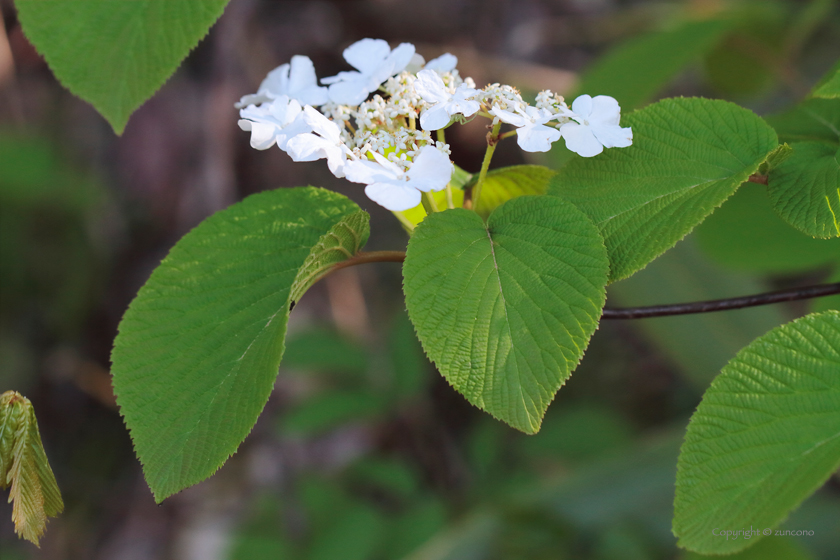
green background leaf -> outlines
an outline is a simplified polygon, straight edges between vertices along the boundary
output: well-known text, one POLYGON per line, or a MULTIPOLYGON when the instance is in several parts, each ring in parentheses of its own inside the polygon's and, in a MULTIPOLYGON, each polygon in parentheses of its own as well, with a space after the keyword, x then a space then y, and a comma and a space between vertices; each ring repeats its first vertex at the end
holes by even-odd
POLYGON ((675 75, 715 46, 723 35, 731 26, 730 22, 716 20, 687 22, 673 29, 649 34, 624 42, 602 58, 585 72, 578 91, 595 95, 609 95, 617 99, 624 111, 640 107, 650 100, 672 80, 675 75))
POLYGON ((510 200, 492 212, 485 226, 478 214, 459 208, 431 215, 418 227, 410 241, 403 270, 407 310, 424 348, 446 379, 473 404, 524 432, 535 433, 550 401, 578 363, 598 323, 605 297, 608 264, 601 236, 585 215, 567 202, 557 198, 525 196, 510 200))
POLYGON ((812 97, 823 98, 840 98, 840 60, 834 66, 823 78, 814 89, 812 93, 812 97))
POLYGON ((840 240, 815 239, 797 230, 781 219, 774 211, 764 186, 748 182, 742 186, 726 203, 705 220, 696 230, 697 239, 702 250, 718 263, 729 268, 736 270, 783 274, 807 270, 834 263, 840 264, 840 240))
POLYGON ((778 114, 768 116, 764 119, 777 131, 780 142, 802 142, 819 141, 828 143, 836 146, 840 146, 840 99, 807 99, 792 109, 778 114))
POLYGON ((560 169, 550 183, 549 193, 570 200, 588 215, 602 231, 609 254, 611 282, 628 277, 675 244, 721 204, 755 171, 777 145, 776 134, 764 121, 748 110, 724 101, 695 98, 677 98, 664 100, 626 116, 621 125, 632 127, 634 135, 633 145, 627 148, 612 149, 594 158, 576 158, 560 169))
POLYGON ((725 367, 706 393, 689 425, 678 463, 673 530, 681 547, 707 554, 732 553, 753 544, 756 540, 728 540, 712 535, 713 530, 735 530, 751 527, 762 529, 775 527, 803 500, 823 484, 840 464, 840 312, 829 311, 806 317, 776 328, 748 345, 725 367))
POLYGON ((112 355, 114 389, 148 483, 158 501, 213 474, 236 449, 252 428, 271 392, 281 359, 290 304, 317 275, 312 273, 355 252, 365 244, 368 234, 366 215, 345 197, 322 189, 308 187, 262 192, 208 218, 178 242, 137 295, 122 320, 112 355))
POLYGON ((108 121, 118 135, 122 133, 131 113, 156 92, 175 71, 183 60, 221 15, 229 0, 193 0, 187 1, 149 0, 116 1, 112 0, 15 0, 18 16, 27 37, 44 57, 58 80, 74 94, 91 103, 108 121))
POLYGON ((548 182, 555 172, 545 167, 534 165, 519 165, 501 168, 488 172, 482 185, 480 198, 474 209, 481 217, 486 219, 492 211, 506 201, 524 195, 544 195, 548 187, 548 182))
POLYGON ((775 210, 786 221, 803 232, 814 237, 827 238, 840 236, 840 150, 829 144, 818 142, 801 142, 792 144, 793 153, 770 172, 768 178, 768 191, 775 210))

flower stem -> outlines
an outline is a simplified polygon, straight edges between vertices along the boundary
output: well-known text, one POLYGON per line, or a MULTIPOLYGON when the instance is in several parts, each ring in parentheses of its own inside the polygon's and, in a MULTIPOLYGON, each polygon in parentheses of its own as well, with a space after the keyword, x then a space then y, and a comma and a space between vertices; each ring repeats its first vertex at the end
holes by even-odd
POLYGON ((402 212, 394 211, 392 213, 398 220, 406 231, 411 235, 415 229, 414 224, 412 224, 410 220, 408 220, 402 212))
POLYGON ((501 140, 505 139, 514 135, 517 133, 517 128, 513 130, 509 131, 500 135, 498 139, 501 140))
POLYGON ((487 174, 492 157, 499 139, 499 131, 501 126, 501 122, 494 124, 491 132, 487 136, 487 148, 477 181, 472 191, 472 207, 477 208, 480 197, 482 186, 487 174))
MULTIPOLYGON (((445 190, 446 196, 447 208, 450 209, 454 208, 454 204, 452 191, 451 182, 446 184, 445 190)), ((437 130, 437 142, 440 144, 445 144, 445 133, 443 128, 437 130)))
POLYGON ((437 205, 432 192, 423 192, 421 201, 426 212, 429 215, 438 211, 437 205))

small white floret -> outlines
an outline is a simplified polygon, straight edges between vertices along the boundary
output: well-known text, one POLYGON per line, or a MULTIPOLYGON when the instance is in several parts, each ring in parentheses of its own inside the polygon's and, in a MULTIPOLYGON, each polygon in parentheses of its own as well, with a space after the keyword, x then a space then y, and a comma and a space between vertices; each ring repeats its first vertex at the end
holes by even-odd
POLYGON ((286 150, 288 141, 293 137, 312 131, 311 127, 304 121, 302 109, 299 103, 295 100, 283 95, 272 101, 258 106, 250 105, 240 110, 241 119, 237 122, 242 130, 251 132, 251 146, 256 149, 264 150, 269 148, 276 143, 280 149, 286 150))
POLYGON ((281 65, 270 72, 260 85, 257 93, 244 96, 235 106, 241 108, 253 104, 261 104, 285 95, 305 105, 319 106, 328 102, 329 98, 327 88, 318 86, 313 63, 307 56, 296 55, 292 57, 291 62, 281 65))
POLYGON ((517 142, 521 149, 530 152, 546 152, 550 150, 552 143, 560 139, 560 131, 553 127, 545 126, 548 121, 555 120, 563 115, 562 113, 555 113, 546 109, 539 109, 535 107, 528 106, 523 109, 517 109, 515 113, 495 107, 489 111, 493 115, 501 121, 517 127, 517 142))
POLYGON ((419 149, 419 153, 407 171, 403 171, 401 167, 390 161, 380 154, 373 152, 374 161, 349 161, 345 167, 345 174, 349 181, 367 184, 365 194, 379 204, 392 211, 403 211, 417 206, 421 199, 421 192, 439 191, 445 188, 451 177, 454 167, 448 157, 432 145, 419 149))
POLYGON ((461 114, 468 118, 478 112, 480 108, 480 104, 472 99, 479 91, 461 84, 452 94, 446 87, 443 81, 436 71, 428 69, 424 69, 417 74, 417 79, 414 84, 415 90, 430 106, 421 113, 420 123, 424 130, 436 130, 446 127, 454 115, 461 114))
POLYGON ((338 125, 310 106, 306 106, 303 111, 302 120, 310 127, 311 133, 300 134, 289 140, 286 150, 292 159, 297 162, 307 162, 326 158, 329 169, 338 178, 344 177, 344 167, 350 152, 343 142, 341 136, 341 131, 338 125))
POLYGON ((580 95, 572 104, 571 122, 564 124, 560 127, 560 132, 565 140, 568 149, 584 157, 590 157, 600 154, 604 148, 625 147, 632 145, 632 129, 619 127, 620 117, 620 108, 618 103, 614 98, 601 95, 593 98, 588 95, 580 95))
POLYGON ((415 47, 408 43, 402 43, 392 51, 386 41, 379 39, 363 39, 348 47, 343 54, 346 61, 357 70, 341 72, 338 75, 322 79, 321 83, 329 85, 329 97, 334 103, 349 105, 357 105, 364 101, 370 93, 374 91, 389 78, 402 71, 409 63, 415 53, 415 47))

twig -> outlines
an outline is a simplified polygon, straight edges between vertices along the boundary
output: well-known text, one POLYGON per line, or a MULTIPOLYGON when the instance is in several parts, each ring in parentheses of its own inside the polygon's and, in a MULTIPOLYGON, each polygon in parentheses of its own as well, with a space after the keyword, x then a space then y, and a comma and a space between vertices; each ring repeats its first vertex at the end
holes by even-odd
POLYGON ((631 308, 605 308, 602 315, 602 319, 632 319, 711 312, 750 307, 826 296, 840 293, 840 283, 819 285, 733 298, 687 303, 631 308))

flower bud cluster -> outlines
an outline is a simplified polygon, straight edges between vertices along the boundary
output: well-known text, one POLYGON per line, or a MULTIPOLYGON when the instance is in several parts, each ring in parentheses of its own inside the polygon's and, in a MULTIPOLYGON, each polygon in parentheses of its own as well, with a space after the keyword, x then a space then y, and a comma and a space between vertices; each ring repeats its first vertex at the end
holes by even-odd
POLYGON ((238 104, 241 129, 251 132, 251 145, 258 150, 276 145, 298 162, 325 159, 334 175, 367 185, 365 194, 392 211, 408 210, 420 203, 421 193, 445 189, 454 170, 448 145, 432 138, 432 133, 458 122, 462 123, 479 115, 512 125, 517 128, 517 142, 522 149, 533 152, 549 151, 551 144, 564 136, 568 148, 586 157, 597 155, 606 147, 628 147, 632 141, 632 130, 619 127, 620 109, 613 98, 580 96, 569 109, 562 97, 548 90, 538 93, 534 107, 524 101, 516 87, 495 83, 478 90, 470 77, 462 79, 456 67, 458 59, 449 53, 426 63, 410 44, 404 43, 392 50, 384 40, 363 39, 344 50, 344 57, 355 70, 322 79, 320 87, 310 58, 300 55, 269 73, 256 94, 245 95, 238 104))

